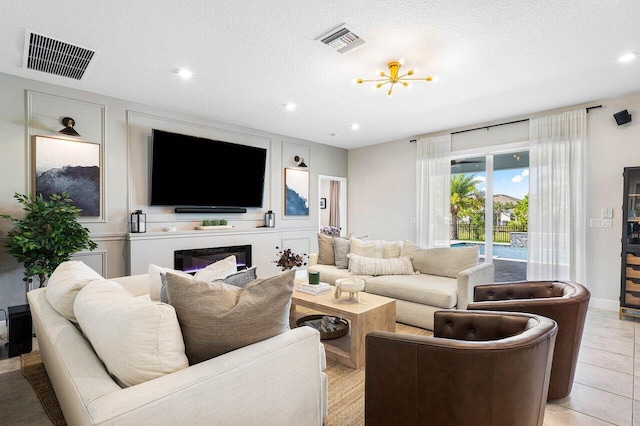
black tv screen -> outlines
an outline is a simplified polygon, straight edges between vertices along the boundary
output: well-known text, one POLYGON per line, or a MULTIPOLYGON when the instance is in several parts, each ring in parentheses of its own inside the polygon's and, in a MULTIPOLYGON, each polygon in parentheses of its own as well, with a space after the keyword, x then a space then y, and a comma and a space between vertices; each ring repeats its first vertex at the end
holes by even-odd
POLYGON ((151 164, 151 191, 150 204, 157 206, 255 207, 262 207, 266 165, 266 149, 227 142, 191 136, 153 129, 151 164))

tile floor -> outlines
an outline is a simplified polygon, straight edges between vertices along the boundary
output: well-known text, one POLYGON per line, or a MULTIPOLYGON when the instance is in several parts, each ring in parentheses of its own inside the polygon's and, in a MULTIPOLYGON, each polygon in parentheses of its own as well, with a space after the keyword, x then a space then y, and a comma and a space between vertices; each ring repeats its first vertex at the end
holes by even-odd
MULTIPOLYGON (((568 397, 547 403, 544 425, 619 425, 640 426, 640 319, 637 323, 628 317, 619 321, 617 312, 589 308, 572 392, 568 397)), ((6 348, 0 347, 0 374, 0 425, 50 425, 35 394, 20 372, 20 357, 6 359, 6 348)), ((34 338, 34 350, 38 348, 34 338)))

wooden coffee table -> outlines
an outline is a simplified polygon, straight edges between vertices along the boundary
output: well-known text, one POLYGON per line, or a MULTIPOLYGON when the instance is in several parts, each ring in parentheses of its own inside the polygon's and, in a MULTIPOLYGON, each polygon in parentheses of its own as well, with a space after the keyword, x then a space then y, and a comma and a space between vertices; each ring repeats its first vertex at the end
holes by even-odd
POLYGON ((319 313, 337 316, 348 320, 350 324, 349 333, 342 337, 335 339, 326 339, 321 341, 324 345, 327 358, 335 360, 353 368, 362 368, 365 364, 365 336, 371 331, 376 330, 396 332, 396 303, 394 299, 362 292, 360 294, 360 304, 344 296, 340 299, 335 299, 333 291, 319 295, 312 295, 300 292, 294 289, 292 300, 290 323, 292 327, 296 327, 296 320, 304 316, 319 313))

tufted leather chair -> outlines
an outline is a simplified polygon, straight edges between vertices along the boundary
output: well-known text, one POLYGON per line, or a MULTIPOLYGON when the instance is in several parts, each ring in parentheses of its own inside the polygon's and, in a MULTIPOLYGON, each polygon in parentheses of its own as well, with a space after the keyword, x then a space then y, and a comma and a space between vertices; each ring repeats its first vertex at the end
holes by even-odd
POLYGON ((543 425, 552 356, 558 327, 552 319, 533 314, 460 310, 462 311, 436 311, 434 315, 434 337, 407 335, 378 331, 367 333, 366 340, 365 382, 365 422, 367 426, 378 425, 543 425))
POLYGON ((559 328, 553 360, 548 396, 549 400, 563 398, 569 395, 572 388, 588 305, 590 298, 590 292, 583 286, 574 282, 552 281, 524 281, 520 282, 500 283, 475 286, 474 291, 474 302, 468 305, 468 309, 480 310, 527 312, 545 316, 555 320, 559 328))

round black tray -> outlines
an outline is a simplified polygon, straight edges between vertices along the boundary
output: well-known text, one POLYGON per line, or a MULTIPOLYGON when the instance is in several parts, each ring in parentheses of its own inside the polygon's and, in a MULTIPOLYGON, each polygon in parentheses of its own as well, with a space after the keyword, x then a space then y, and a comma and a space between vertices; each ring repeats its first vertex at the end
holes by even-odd
MULTIPOLYGON (((339 317, 331 316, 330 317, 338 319, 338 329, 334 331, 330 332, 323 332, 319 330, 319 323, 317 328, 313 325, 309 325, 319 331, 321 340, 334 339, 341 337, 347 334, 349 330, 349 324, 347 320, 339 317)), ((308 321, 319 320, 328 315, 310 315, 299 318, 296 322, 296 326, 299 327, 308 325, 304 323, 308 321)))

